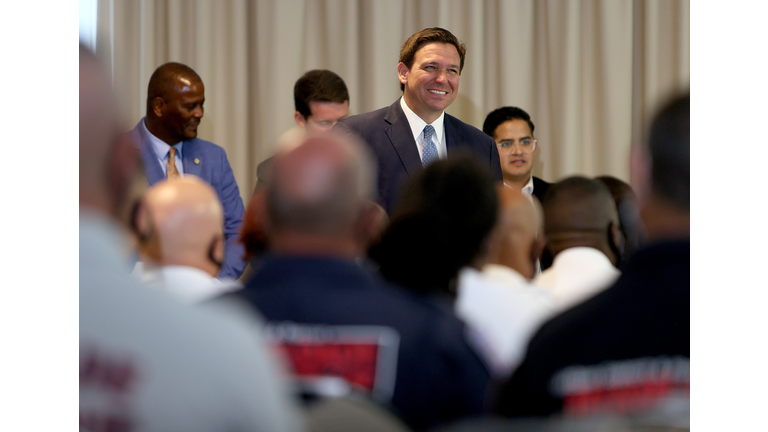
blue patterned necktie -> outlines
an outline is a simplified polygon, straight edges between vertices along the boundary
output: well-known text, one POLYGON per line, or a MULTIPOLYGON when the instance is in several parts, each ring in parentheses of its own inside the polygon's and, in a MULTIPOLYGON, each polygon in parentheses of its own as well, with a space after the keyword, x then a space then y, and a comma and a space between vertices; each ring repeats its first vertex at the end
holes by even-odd
POLYGON ((427 166, 438 159, 438 154, 436 146, 432 139, 435 132, 432 125, 426 125, 423 131, 424 143, 423 141, 422 163, 423 167, 427 166))

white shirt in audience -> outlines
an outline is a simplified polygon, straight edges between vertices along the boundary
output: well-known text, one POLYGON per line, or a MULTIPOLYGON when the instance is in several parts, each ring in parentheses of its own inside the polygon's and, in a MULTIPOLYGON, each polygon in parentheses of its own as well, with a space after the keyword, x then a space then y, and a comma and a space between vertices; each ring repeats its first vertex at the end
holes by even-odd
POLYGON ((620 271, 614 267, 606 255, 602 252, 596 249, 588 247, 574 247, 562 251, 554 258, 552 266, 543 272, 534 279, 535 284, 551 293, 554 297, 561 310, 569 308, 591 297, 612 285, 620 275, 620 271))
POLYGON ((507 267, 488 263, 481 272, 466 266, 459 274, 458 292, 455 306, 457 315, 466 323, 470 333, 470 339, 481 354, 486 360, 495 376, 504 377, 511 373, 523 359, 528 342, 540 325, 555 312, 555 302, 545 290, 533 288, 530 284, 519 272, 507 267))
POLYGON ((185 303, 200 303, 219 296, 223 294, 241 289, 242 285, 238 281, 231 279, 220 280, 197 268, 188 266, 166 266, 154 268, 148 268, 145 263, 141 269, 137 267, 135 271, 143 282, 149 286, 155 288, 168 290, 185 303))

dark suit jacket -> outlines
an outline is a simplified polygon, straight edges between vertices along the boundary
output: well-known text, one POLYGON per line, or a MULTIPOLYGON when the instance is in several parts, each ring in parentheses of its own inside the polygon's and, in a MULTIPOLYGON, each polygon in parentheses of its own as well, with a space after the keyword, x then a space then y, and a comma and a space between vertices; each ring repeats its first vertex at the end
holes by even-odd
POLYGON ((533 195, 537 197, 541 203, 543 203, 544 197, 550 185, 550 183, 543 180, 537 177, 533 176, 533 195))
MULTIPOLYGON (((224 149, 210 142, 197 138, 184 141, 182 152, 182 164, 184 174, 196 175, 211 185, 218 195, 224 210, 224 232, 226 240, 225 259, 221 270, 218 275, 219 278, 239 278, 245 267, 243 259, 244 247, 239 241, 239 230, 244 212, 244 207, 240 193, 224 149)), ((150 185, 166 178, 141 124, 144 120, 143 118, 130 134, 139 147, 146 176, 150 185)))
MULTIPOLYGON (((547 182, 534 176, 533 177, 533 195, 538 199, 540 203, 543 203, 544 197, 550 185, 551 184, 547 182)), ((546 270, 552 265, 553 259, 552 254, 547 247, 542 252, 542 254, 539 261, 542 271, 546 270)))
MULTIPOLYGON (((423 169, 417 146, 407 119, 398 99, 391 106, 367 113, 353 116, 344 119, 334 125, 334 129, 346 132, 355 131, 372 149, 378 161, 378 202, 390 213, 397 199, 400 189, 405 181, 418 173, 423 169)), ((444 128, 446 140, 446 147, 448 154, 461 149, 466 149, 488 164, 490 171, 498 181, 502 180, 501 166, 497 149, 493 139, 478 129, 461 121, 446 113, 444 119, 444 128)))

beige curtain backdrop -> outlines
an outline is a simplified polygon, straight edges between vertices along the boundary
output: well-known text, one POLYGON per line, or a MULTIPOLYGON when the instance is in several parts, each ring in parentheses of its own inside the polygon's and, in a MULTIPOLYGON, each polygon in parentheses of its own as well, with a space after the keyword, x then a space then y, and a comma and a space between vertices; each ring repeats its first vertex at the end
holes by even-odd
POLYGON ((349 88, 351 115, 391 105, 400 95, 396 69, 400 47, 407 37, 425 27, 439 26, 450 30, 467 45, 467 56, 457 99, 446 111, 479 128, 489 111, 504 105, 520 106, 532 115, 540 148, 535 174, 551 182, 573 173, 591 176, 607 174, 629 181, 629 145, 643 139, 647 116, 673 92, 689 88, 690 5, 688 0, 279 0, 98 0, 98 53, 108 60, 131 127, 144 115, 148 79, 156 67, 171 60, 188 64, 200 74, 206 87, 205 115, 198 135, 225 148, 244 199, 248 200, 255 184, 257 164, 272 154, 277 137, 294 125, 292 91, 295 80, 312 68, 331 69, 342 77, 349 88))

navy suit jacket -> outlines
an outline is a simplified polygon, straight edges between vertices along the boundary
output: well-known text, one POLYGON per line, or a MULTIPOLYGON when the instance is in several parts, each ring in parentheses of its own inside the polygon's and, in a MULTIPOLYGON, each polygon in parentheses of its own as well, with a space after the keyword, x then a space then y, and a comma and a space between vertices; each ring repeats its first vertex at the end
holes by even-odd
MULTIPOLYGON (((423 169, 417 146, 412 131, 398 99, 391 106, 367 113, 348 117, 335 124, 334 129, 346 132, 354 130, 372 149, 378 161, 378 200, 387 212, 391 212, 403 184, 409 178, 414 176, 423 169)), ((478 129, 461 121, 446 113, 444 119, 444 128, 446 140, 446 147, 448 154, 464 148, 475 155, 482 161, 488 163, 490 171, 498 181, 503 180, 498 152, 493 139, 478 129)))
MULTIPOLYGON (((196 175, 211 185, 218 195, 224 210, 224 233, 226 240, 225 257, 223 265, 218 275, 219 278, 239 278, 245 267, 245 263, 242 259, 244 252, 244 247, 239 241, 239 230, 244 212, 244 207, 238 187, 224 149, 208 141, 195 138, 184 141, 182 152, 182 164, 184 174, 196 175)), ((166 178, 142 126, 143 118, 130 134, 139 147, 146 176, 150 186, 166 178)))

